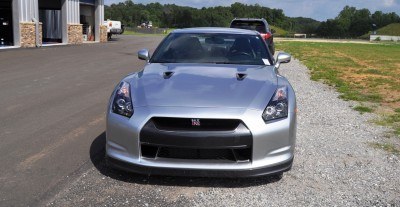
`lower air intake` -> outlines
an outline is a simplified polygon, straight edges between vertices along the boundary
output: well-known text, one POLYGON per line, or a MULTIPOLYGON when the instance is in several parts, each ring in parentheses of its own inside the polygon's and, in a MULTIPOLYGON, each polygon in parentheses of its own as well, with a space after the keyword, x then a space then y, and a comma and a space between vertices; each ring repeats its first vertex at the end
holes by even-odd
POLYGON ((151 146, 142 144, 141 148, 142 150, 142 156, 146 158, 154 159, 159 158, 178 159, 191 160, 213 160, 222 161, 243 162, 247 162, 251 161, 251 148, 235 149, 193 149, 187 148, 167 147, 163 147, 151 146))

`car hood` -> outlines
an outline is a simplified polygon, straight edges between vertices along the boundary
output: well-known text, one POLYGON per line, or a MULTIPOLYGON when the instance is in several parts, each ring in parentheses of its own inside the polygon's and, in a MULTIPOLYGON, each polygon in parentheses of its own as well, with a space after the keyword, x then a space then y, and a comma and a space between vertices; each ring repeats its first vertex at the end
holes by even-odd
POLYGON ((218 107, 249 108, 264 109, 266 105, 271 98, 277 87, 277 77, 272 66, 225 65, 207 64, 165 64, 153 63, 145 66, 144 70, 136 74, 131 81, 132 96, 134 107, 149 106, 174 107, 218 107), (244 74, 245 76, 243 80, 238 79, 237 74, 244 74), (171 74, 170 77, 166 77, 166 72, 171 74))

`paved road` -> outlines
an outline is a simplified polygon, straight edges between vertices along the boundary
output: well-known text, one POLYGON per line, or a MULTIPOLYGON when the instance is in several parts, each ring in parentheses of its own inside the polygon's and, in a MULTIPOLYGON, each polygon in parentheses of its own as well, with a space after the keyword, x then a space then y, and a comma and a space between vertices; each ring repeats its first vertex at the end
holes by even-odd
POLYGON ((49 47, 37 49, 0 50, 0 180, 0 206, 18 206, 35 205, 49 197, 68 183, 70 178, 91 167, 92 163, 90 157, 94 157, 102 148, 102 144, 92 145, 93 140, 104 140, 105 120, 105 108, 109 97, 114 87, 122 77, 141 68, 145 64, 137 59, 136 52, 145 47, 152 49, 159 43, 162 37, 142 37, 124 36, 114 41, 104 44, 88 44, 80 46, 49 47))

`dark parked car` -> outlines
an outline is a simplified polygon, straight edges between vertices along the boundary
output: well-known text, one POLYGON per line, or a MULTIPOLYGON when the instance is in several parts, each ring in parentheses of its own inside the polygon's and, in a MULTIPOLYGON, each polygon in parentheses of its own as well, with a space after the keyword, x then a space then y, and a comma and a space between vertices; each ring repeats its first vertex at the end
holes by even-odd
POLYGON ((236 18, 231 22, 230 27, 233 28, 238 28, 243 29, 254 30, 258 31, 267 43, 270 51, 273 56, 275 52, 275 47, 273 39, 273 35, 268 23, 264 18, 259 19, 253 18, 236 18))

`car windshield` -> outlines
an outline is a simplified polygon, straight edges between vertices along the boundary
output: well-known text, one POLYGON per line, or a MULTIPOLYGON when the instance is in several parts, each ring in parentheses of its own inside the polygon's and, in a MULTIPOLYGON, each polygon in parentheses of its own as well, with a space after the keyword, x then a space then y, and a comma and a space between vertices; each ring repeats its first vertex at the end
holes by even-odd
POLYGON ((156 50, 150 62, 153 63, 203 63, 226 64, 262 65, 271 65, 270 57, 265 43, 259 35, 233 34, 205 34, 173 33, 168 36, 165 39, 156 50))
POLYGON ((264 23, 261 21, 233 21, 231 24, 231 28, 237 28, 251 30, 255 30, 261 33, 265 33, 264 34, 267 32, 264 23))

